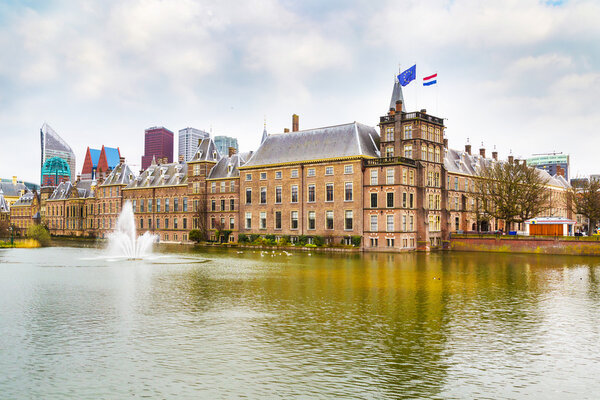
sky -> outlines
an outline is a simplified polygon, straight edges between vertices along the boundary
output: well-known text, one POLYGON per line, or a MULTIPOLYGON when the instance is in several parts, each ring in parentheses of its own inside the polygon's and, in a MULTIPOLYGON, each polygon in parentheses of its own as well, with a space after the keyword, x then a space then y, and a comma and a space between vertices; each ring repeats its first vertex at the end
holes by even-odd
POLYGON ((184 0, 1 0, 0 11, 0 177, 40 182, 40 128, 45 121, 74 149, 80 172, 87 148, 118 147, 134 170, 139 170, 145 128, 162 125, 174 132, 189 126, 238 139, 242 152, 258 148, 265 121, 268 133, 280 133, 291 126, 291 115, 300 114, 300 130, 357 121, 375 127, 388 108, 395 77, 399 70, 417 64, 417 79, 403 89, 408 111, 423 109, 445 119, 450 148, 463 149, 468 139, 476 151, 483 144, 489 155, 495 146, 502 159, 512 152, 515 158, 556 151, 571 155, 571 177, 600 173, 597 161, 600 150, 600 1, 471 0, 357 1, 288 0, 206 1, 184 0), (422 87, 422 77, 438 72, 438 85, 422 87))

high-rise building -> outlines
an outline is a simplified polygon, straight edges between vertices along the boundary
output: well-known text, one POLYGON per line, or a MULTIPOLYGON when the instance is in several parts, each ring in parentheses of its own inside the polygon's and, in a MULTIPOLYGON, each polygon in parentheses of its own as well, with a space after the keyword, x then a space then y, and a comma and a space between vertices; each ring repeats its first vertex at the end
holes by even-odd
POLYGON ((563 176, 568 182, 569 178, 569 170, 570 160, 569 155, 558 154, 552 153, 541 155, 532 157, 527 160, 527 165, 532 166, 547 171, 551 176, 558 175, 563 176))
POLYGON ((220 154, 225 155, 229 155, 229 147, 234 148, 237 152, 239 151, 237 139, 232 137, 222 136, 216 136, 214 139, 215 144, 220 154))
POLYGON ((186 162, 190 160, 195 153, 201 139, 209 138, 209 133, 204 131, 189 127, 184 129, 179 130, 178 153, 179 157, 183 157, 186 162))
POLYGON ((50 179, 45 179, 43 172, 44 163, 48 160, 57 157, 63 159, 69 167, 69 179, 74 182, 75 178, 76 164, 76 158, 74 153, 69 145, 46 123, 44 123, 40 130, 41 142, 41 169, 42 167, 41 181, 43 186, 44 181, 50 182, 57 178, 54 176, 50 179))
POLYGON ((141 160, 142 168, 144 170, 151 164, 153 157, 157 160, 166 160, 167 164, 173 162, 173 148, 174 136, 173 132, 163 127, 153 127, 145 130, 145 150, 141 160))

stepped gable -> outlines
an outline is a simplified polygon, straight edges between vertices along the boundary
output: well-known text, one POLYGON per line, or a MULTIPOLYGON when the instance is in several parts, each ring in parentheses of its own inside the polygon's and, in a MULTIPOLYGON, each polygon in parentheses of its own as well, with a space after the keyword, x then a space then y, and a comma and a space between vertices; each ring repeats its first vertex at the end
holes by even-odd
POLYGON ((379 157, 379 136, 375 128, 355 122, 351 123, 321 128, 286 133, 269 135, 243 167, 249 167, 278 164, 304 162, 318 160, 357 157, 365 157, 374 158, 379 157))

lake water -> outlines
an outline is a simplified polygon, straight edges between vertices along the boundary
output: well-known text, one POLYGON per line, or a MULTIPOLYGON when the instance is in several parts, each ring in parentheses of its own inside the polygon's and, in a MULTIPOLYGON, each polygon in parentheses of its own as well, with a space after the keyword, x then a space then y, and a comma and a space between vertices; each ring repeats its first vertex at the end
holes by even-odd
POLYGON ((330 255, 301 253, 265 255, 252 250, 182 252, 182 247, 163 248, 155 259, 143 261, 107 261, 101 248, 54 248, 0 250, 0 398, 12 399, 235 398, 486 398, 593 399, 600 398, 600 259, 475 253, 330 255))

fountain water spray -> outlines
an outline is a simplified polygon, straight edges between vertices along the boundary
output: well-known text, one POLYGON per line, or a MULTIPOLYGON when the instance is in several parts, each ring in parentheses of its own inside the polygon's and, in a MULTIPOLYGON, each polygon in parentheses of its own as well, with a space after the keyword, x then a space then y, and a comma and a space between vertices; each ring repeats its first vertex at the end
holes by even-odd
POLYGON ((135 219, 131 202, 127 201, 124 205, 118 218, 116 227, 114 232, 109 235, 109 248, 111 255, 119 257, 124 257, 128 259, 136 259, 143 258, 151 254, 153 242, 156 240, 156 236, 147 231, 142 235, 138 237, 136 233, 135 219))

